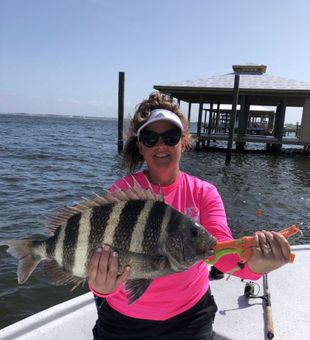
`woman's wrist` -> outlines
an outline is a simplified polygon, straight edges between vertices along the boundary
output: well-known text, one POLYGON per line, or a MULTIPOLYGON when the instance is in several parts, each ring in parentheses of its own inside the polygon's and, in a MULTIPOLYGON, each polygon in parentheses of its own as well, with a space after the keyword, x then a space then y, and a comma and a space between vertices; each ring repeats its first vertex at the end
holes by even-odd
POLYGON ((97 296, 104 298, 106 297, 110 297, 116 294, 120 291, 121 287, 121 285, 118 286, 115 290, 115 291, 108 293, 106 293, 100 292, 95 289, 94 288, 90 283, 91 282, 88 282, 88 286, 90 291, 97 296))

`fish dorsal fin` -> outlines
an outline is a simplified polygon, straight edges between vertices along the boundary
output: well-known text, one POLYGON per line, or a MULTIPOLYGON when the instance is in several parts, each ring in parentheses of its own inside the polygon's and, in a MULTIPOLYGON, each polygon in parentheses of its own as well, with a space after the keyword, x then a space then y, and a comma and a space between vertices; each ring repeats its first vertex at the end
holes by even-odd
POLYGON ((93 194, 96 196, 94 198, 90 199, 83 197, 84 202, 79 203, 75 203, 75 205, 62 208, 59 213, 54 216, 50 217, 50 231, 53 236, 57 229, 66 225, 68 220, 73 216, 84 212, 97 206, 101 206, 107 204, 113 203, 117 203, 122 201, 139 200, 149 200, 164 201, 162 193, 156 194, 153 189, 151 184, 145 175, 147 187, 143 188, 135 178, 132 174, 131 177, 133 184, 130 184, 124 179, 125 184, 127 185, 127 189, 122 189, 115 185, 113 187, 115 191, 107 191, 104 195, 93 194))
POLYGON ((124 201, 133 200, 149 200, 164 201, 164 199, 162 193, 156 194, 153 189, 151 184, 145 175, 144 175, 146 182, 146 188, 143 188, 133 175, 129 176, 134 184, 129 184, 124 178, 123 180, 127 186, 128 187, 124 190, 115 185, 114 186, 115 190, 110 194, 117 196, 120 200, 124 201))
POLYGON ((144 175, 147 185, 147 189, 146 191, 150 193, 150 194, 153 195, 153 196, 152 200, 153 199, 164 202, 164 197, 162 193, 161 187, 159 184, 159 193, 157 194, 155 194, 154 189, 153 191, 152 185, 145 174, 144 175))

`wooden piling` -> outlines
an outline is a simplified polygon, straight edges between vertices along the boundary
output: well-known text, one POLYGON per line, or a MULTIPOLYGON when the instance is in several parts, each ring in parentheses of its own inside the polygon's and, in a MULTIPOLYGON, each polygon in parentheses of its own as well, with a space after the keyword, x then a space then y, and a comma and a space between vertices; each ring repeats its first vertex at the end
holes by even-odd
POLYGON ((200 102, 199 105, 198 121, 197 132, 197 139, 198 137, 196 144, 196 150, 199 150, 200 148, 201 143, 200 142, 201 131, 202 123, 203 106, 203 102, 200 102))
POLYGON ((191 104, 193 103, 189 102, 188 107, 188 117, 187 121, 188 119, 188 124, 190 124, 191 114, 191 104))
POLYGON ((240 151, 243 151, 246 143, 244 141, 240 141, 245 137, 248 125, 249 111, 250 107, 248 103, 246 102, 246 98, 245 96, 241 96, 241 107, 239 112, 239 116, 238 123, 239 121, 237 135, 236 149, 240 151))
POLYGON ((118 153, 122 152, 123 148, 123 136, 124 108, 124 100, 125 80, 125 72, 119 72, 118 96, 118 153))
POLYGON ((234 83, 233 98, 231 114, 230 121, 229 135, 228 139, 226 155, 226 159, 225 164, 228 165, 230 164, 231 158, 233 139, 235 122, 236 118, 238 100, 239 90, 239 85, 240 75, 236 74, 234 78, 234 83))
MULTIPOLYGON (((211 134, 212 129, 213 113, 213 101, 211 101, 210 104, 209 116, 208 127, 208 136, 212 135, 211 134)), ((211 147, 210 146, 210 139, 208 139, 207 144, 207 148, 211 147)))
MULTIPOLYGON (((278 140, 278 141, 282 142, 284 129, 285 114, 286 108, 286 103, 285 99, 282 99, 277 106, 275 121, 274 134, 274 138, 275 136, 278 140)), ((272 147, 272 151, 275 152, 280 152, 281 150, 282 144, 273 144, 272 147)))

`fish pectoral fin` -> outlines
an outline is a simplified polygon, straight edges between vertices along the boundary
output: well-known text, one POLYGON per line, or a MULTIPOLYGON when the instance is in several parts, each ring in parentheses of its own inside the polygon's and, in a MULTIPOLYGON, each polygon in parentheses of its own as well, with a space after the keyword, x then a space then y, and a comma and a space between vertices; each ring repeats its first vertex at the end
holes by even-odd
POLYGON ((128 293, 129 302, 127 303, 131 304, 133 303, 143 295, 152 282, 152 279, 132 279, 125 282, 125 288, 128 293))
POLYGON ((57 261, 53 260, 45 260, 43 263, 44 270, 45 274, 48 278, 51 283, 57 286, 62 285, 72 284, 74 285, 72 289, 70 290, 73 290, 81 284, 86 281, 86 279, 81 277, 74 276, 74 275, 58 265, 57 261))

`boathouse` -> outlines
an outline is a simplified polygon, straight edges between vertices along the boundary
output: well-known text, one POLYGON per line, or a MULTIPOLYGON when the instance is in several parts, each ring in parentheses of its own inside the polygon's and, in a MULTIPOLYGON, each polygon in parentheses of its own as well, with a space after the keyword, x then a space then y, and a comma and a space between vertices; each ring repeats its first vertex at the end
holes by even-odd
POLYGON ((288 79, 283 77, 273 76, 266 73, 267 65, 249 65, 233 65, 233 72, 227 74, 174 83, 167 85, 154 85, 155 89, 168 94, 177 99, 179 103, 184 102, 188 103, 188 118, 190 122, 192 104, 199 104, 197 131, 193 135, 197 137, 197 148, 204 148, 209 146, 210 141, 228 140, 230 121, 232 114, 232 106, 235 74, 240 76, 237 104, 237 112, 234 127, 233 139, 236 144, 236 149, 243 150, 247 142, 265 143, 268 149, 280 151, 282 144, 303 145, 305 149, 309 150, 310 144, 310 83, 288 79), (302 108, 302 115, 301 124, 294 129, 295 135, 286 136, 287 132, 284 127, 285 117, 287 107, 297 107, 302 108))

